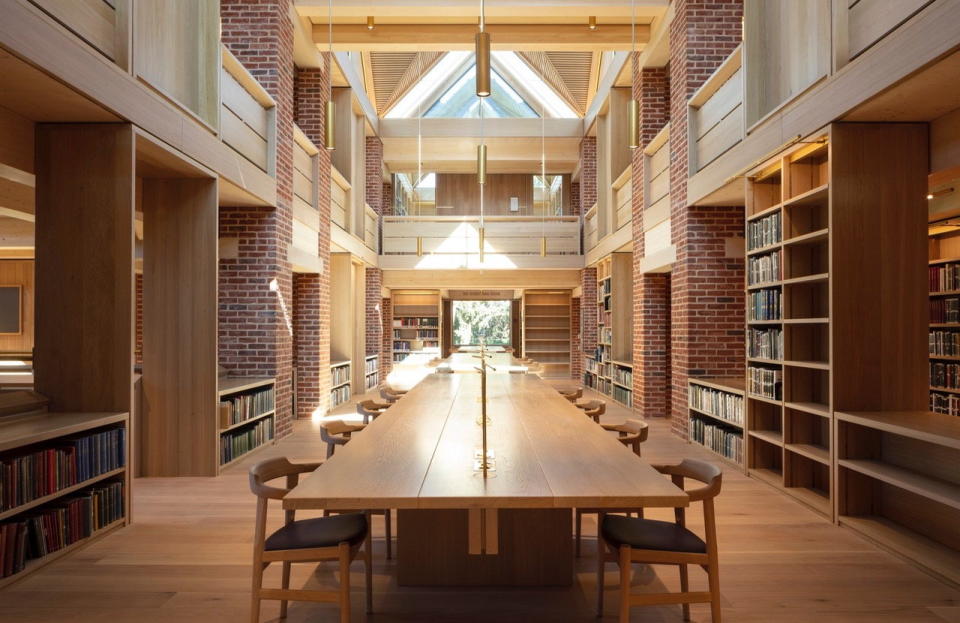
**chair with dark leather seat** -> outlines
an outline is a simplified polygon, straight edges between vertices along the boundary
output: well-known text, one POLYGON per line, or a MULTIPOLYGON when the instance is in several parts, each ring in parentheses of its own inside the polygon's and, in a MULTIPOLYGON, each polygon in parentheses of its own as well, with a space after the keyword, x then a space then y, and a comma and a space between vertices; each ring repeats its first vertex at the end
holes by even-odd
POLYGON ((260 601, 265 600, 280 600, 280 618, 286 618, 288 601, 334 602, 339 604, 341 623, 350 622, 350 563, 362 552, 365 565, 367 612, 372 611, 372 582, 371 543, 368 515, 354 514, 303 520, 296 520, 294 510, 285 510, 284 525, 270 536, 266 535, 267 506, 270 499, 281 500, 298 482, 299 474, 311 472, 319 468, 320 463, 292 464, 284 456, 259 462, 250 468, 249 477, 250 488, 258 498, 255 524, 251 613, 251 623, 259 623, 260 601), (337 590, 290 590, 289 585, 292 562, 319 562, 328 560, 339 562, 340 584, 337 590), (264 570, 273 562, 281 562, 283 566, 281 588, 263 588, 264 570), (271 486, 264 483, 286 477, 286 487, 271 486))
POLYGON ((670 476, 674 484, 683 489, 686 478, 705 485, 687 492, 691 502, 702 502, 704 515, 705 537, 701 538, 685 526, 685 508, 675 508, 675 522, 669 522, 601 514, 599 536, 597 580, 598 591, 597 616, 603 616, 603 581, 605 561, 617 561, 620 568, 620 623, 628 623, 631 606, 644 605, 682 604, 684 621, 689 621, 689 603, 711 603, 712 623, 721 623, 721 615, 715 514, 713 500, 721 490, 722 472, 718 467, 702 461, 686 459, 679 464, 653 466, 660 472, 670 476), (630 594, 630 571, 633 563, 675 565, 679 566, 681 593, 630 594), (701 566, 707 572, 709 591, 690 592, 687 566, 692 564, 701 566))
MULTIPOLYGON (((648 439, 649 425, 641 420, 631 419, 619 424, 601 424, 604 430, 618 432, 618 441, 632 449, 637 456, 641 456, 641 444, 648 439)), ((625 513, 628 518, 635 513, 640 518, 644 517, 643 508, 625 508, 611 509, 591 508, 575 508, 575 556, 580 558, 581 552, 582 520, 584 514, 594 514, 625 513)), ((583 408, 584 403, 577 403, 578 407, 583 408)))

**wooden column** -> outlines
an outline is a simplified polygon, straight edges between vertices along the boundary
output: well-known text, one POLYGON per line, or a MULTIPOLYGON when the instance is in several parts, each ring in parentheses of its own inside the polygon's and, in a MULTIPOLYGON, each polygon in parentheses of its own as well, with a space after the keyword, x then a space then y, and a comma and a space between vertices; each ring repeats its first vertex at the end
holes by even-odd
POLYGON ((36 133, 36 336, 34 358, 36 390, 50 399, 50 411, 130 411, 132 400, 134 289, 134 142, 132 126, 125 124, 37 124, 36 133))
POLYGON ((218 213, 217 180, 210 178, 143 179, 141 200, 144 218, 144 286, 143 297, 144 335, 142 445, 141 465, 145 476, 216 476, 219 441, 217 414, 217 323, 218 213))

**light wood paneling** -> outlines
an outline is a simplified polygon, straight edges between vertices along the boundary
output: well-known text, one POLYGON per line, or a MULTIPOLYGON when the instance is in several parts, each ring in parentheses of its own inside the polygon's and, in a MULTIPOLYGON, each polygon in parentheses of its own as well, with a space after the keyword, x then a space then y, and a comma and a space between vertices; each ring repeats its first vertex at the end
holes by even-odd
POLYGON ((211 127, 216 128, 218 123, 220 71, 219 22, 219 3, 215 0, 137 0, 134 13, 135 27, 134 41, 136 48, 134 56, 135 74, 161 93, 182 105, 211 127))
POLYGON ((217 421, 217 244, 218 229, 217 184, 214 179, 167 179, 143 179, 142 207, 144 216, 143 357, 142 469, 145 476, 212 476, 217 474, 219 441, 217 421))
POLYGON ((915 13, 931 2, 931 0, 859 0, 850 3, 847 19, 848 31, 847 36, 849 56, 852 59, 880 39, 915 13))
POLYGON ((746 0, 744 6, 744 65, 746 89, 746 126, 750 126, 797 95, 827 73, 830 66, 830 0, 811 0, 804 2, 789 0, 746 0))
POLYGON ((1 260, 0 265, 0 286, 18 285, 21 289, 21 333, 17 335, 0 335, 0 352, 31 354, 34 344, 34 301, 35 297, 34 276, 34 260, 1 260))
POLYGON ((105 0, 30 0, 48 13, 86 42, 109 58, 115 60, 117 49, 117 12, 111 4, 105 0))
POLYGON ((37 124, 36 301, 35 389, 49 398, 51 411, 131 411, 132 394, 133 345, 134 215, 134 139, 132 126, 124 124, 37 124))
MULTIPOLYGON (((484 190, 484 213, 490 215, 526 215, 532 213, 533 203, 533 176, 528 174, 488 174, 484 190), (516 213, 509 212, 510 197, 518 197, 520 211, 516 213)), ((442 173, 436 175, 436 203, 438 215, 476 215, 480 213, 480 188, 475 174, 458 174, 442 173)))

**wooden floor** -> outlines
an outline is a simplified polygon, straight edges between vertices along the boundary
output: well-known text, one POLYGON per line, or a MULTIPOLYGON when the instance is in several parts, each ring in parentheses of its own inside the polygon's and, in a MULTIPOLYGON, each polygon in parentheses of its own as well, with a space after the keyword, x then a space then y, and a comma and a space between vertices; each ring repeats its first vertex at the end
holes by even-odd
MULTIPOLYGON (((0 621, 22 623, 45 622, 96 623, 231 623, 248 620, 251 543, 255 501, 247 486, 246 466, 260 458, 275 454, 305 460, 324 456, 315 423, 299 422, 293 435, 216 478, 137 479, 132 524, 0 592, 0 621)), ((721 578, 725 621, 741 623, 960 623, 960 593, 822 518, 764 484, 727 469, 718 507, 721 578)), ((374 616, 362 615, 362 566, 358 561, 352 569, 355 619, 391 623, 422 621, 443 622, 549 623, 594 621, 595 520, 587 519, 584 556, 578 563, 578 580, 573 589, 528 591, 401 589, 395 583, 395 563, 385 561, 383 538, 375 544, 374 616)), ((671 436, 666 422, 655 420, 643 457, 654 462, 674 461, 688 455, 712 460, 709 453, 671 436)), ((634 590, 677 589, 676 569, 637 567, 634 590)), ((335 605, 294 603, 287 619, 293 623, 338 621, 335 605)), ((295 566, 292 586, 318 586, 335 579, 335 564, 295 566)), ((632 620, 654 623, 682 621, 678 607, 634 609, 632 620)), ((616 620, 615 565, 609 565, 606 581, 608 588, 606 620, 616 620)), ((694 605, 691 618, 699 623, 711 620, 707 608, 694 605)), ((264 605, 262 621, 277 620, 278 608, 275 602, 264 605)), ((604 420, 622 421, 627 412, 613 405, 604 420)), ((693 588, 706 585, 703 575, 691 570, 693 588)), ((278 572, 267 573, 267 582, 278 582, 278 572)), ((700 517, 691 512, 693 528, 699 529, 700 517)), ((382 538, 382 523, 375 523, 375 533, 382 538)), ((667 519, 667 512, 653 512, 651 516, 667 519)), ((280 512, 273 513, 273 524, 279 524, 280 512)), ((348 404, 337 411, 353 410, 348 404)))

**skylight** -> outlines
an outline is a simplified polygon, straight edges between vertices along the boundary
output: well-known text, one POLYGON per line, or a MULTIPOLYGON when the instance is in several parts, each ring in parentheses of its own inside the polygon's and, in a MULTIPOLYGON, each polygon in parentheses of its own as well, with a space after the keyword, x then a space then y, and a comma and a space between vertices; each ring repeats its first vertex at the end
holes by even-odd
POLYGON ((537 118, 543 113, 548 117, 577 118, 577 114, 551 87, 514 52, 493 52, 492 93, 489 98, 478 98, 474 93, 475 65, 472 52, 457 51, 447 53, 428 71, 417 82, 386 115, 387 118, 477 118, 482 104, 485 118, 537 118))

